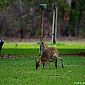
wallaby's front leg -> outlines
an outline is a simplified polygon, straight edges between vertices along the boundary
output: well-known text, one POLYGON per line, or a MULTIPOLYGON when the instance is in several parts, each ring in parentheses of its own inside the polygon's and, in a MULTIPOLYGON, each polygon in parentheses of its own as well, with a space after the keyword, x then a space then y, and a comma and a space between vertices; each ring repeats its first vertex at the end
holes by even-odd
POLYGON ((63 59, 59 59, 62 61, 62 68, 64 68, 64 66, 63 59))
POLYGON ((43 64, 43 68, 44 68, 45 64, 44 62, 43 64))
POLYGON ((46 68, 48 68, 50 63, 48 62, 50 61, 46 61, 46 68))
POLYGON ((55 59, 54 63, 55 61, 55 66, 57 69, 57 59, 55 59))
POLYGON ((39 52, 39 56, 41 56, 41 50, 42 52, 41 47, 40 45, 39 52))

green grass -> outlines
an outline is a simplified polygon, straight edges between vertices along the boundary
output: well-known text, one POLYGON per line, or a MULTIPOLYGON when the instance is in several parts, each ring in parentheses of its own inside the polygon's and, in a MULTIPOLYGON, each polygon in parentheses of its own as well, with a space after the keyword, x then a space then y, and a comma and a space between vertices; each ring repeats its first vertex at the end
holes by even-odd
MULTIPOLYGON (((3 48, 6 49, 13 48, 14 49, 18 48, 16 49, 30 49, 30 48, 34 49, 35 48, 39 48, 39 44, 36 42, 37 43, 29 42, 31 43, 27 42, 5 42, 3 48), (16 46, 16 44, 17 44, 17 45, 16 46)), ((85 43, 79 43, 75 42, 77 43, 73 42, 58 42, 55 44, 49 43, 51 42, 47 42, 45 43, 49 46, 56 47, 62 49, 66 49, 64 48, 69 49, 85 49, 85 43)))
MULTIPOLYGON (((23 58, 19 57, 10 59, 0 59, 0 85, 76 85, 73 83, 77 82, 81 82, 81 83, 85 82, 85 58, 83 57, 65 57, 67 56, 63 57, 65 66, 65 67, 63 70, 62 68, 58 66, 57 70, 54 66, 54 63, 51 62, 49 67, 43 69, 42 66, 37 70, 35 70, 35 61, 33 56, 33 58, 25 57, 21 57, 23 58)), ((60 63, 59 61, 58 63, 60 63)))
MULTIPOLYGON (((42 66, 36 71, 35 68, 35 58, 39 58, 38 57, 39 44, 35 43, 18 42, 6 42, 3 47, 2 54, 10 54, 14 56, 16 56, 11 59, 7 59, 7 58, 0 59, 0 85, 77 85, 74 83, 82 83, 81 85, 84 83, 85 83, 85 57, 79 57, 75 56, 71 57, 67 56, 63 57, 65 66, 65 67, 63 70, 61 67, 55 68, 54 63, 51 63, 49 67, 43 69, 42 66)), ((55 47, 59 49, 60 54, 67 53, 72 53, 85 52, 85 43, 77 43, 69 42, 61 42, 54 45, 52 43, 48 43, 47 41, 47 45, 50 46, 55 47)), ((60 60, 58 63, 60 64, 60 60)))
MULTIPOLYGON (((20 42, 6 42, 3 46, 2 54, 31 54, 32 52, 32 55, 37 55, 38 53, 39 48, 39 44, 35 43, 20 42)), ((58 48, 58 49, 60 53, 60 54, 67 53, 72 53, 85 52, 85 43, 79 43, 75 42, 77 43, 69 42, 59 42, 55 44, 49 43, 47 41, 47 45, 51 47, 54 47, 58 48)))

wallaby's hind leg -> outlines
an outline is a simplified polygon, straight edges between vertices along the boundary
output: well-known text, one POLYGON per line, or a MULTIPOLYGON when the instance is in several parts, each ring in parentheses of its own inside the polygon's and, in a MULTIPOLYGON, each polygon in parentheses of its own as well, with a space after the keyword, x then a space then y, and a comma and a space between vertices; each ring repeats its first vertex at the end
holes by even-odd
POLYGON ((62 57, 60 60, 61 60, 62 64, 62 68, 64 68, 64 65, 62 57))
POLYGON ((57 58, 60 59, 62 63, 62 68, 64 68, 64 63, 62 58, 60 57, 57 58))
POLYGON ((55 66, 57 69, 57 59, 55 59, 54 63, 55 61, 55 66))

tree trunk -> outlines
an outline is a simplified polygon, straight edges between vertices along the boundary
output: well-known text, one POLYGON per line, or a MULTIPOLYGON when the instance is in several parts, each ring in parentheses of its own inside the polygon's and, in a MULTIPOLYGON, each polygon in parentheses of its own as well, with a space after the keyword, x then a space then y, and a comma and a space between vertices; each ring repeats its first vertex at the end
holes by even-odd
POLYGON ((23 25, 23 17, 22 19, 23 14, 22 16, 23 12, 22 1, 23 0, 19 0, 19 10, 20 8, 19 12, 20 11, 19 15, 20 19, 20 37, 21 39, 24 38, 23 25))

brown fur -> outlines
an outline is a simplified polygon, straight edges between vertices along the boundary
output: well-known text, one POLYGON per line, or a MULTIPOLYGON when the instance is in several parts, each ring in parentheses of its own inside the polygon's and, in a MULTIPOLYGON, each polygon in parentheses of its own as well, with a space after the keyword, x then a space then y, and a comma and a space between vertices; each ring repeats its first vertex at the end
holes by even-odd
MULTIPOLYGON (((53 56, 56 52, 58 55, 58 50, 52 47, 48 47, 47 50, 46 48, 41 57, 41 61, 44 62, 50 59, 54 59, 54 56, 53 56)), ((56 58, 57 60, 57 55, 56 58)))
POLYGON ((64 67, 63 64, 63 59, 57 56, 59 55, 58 49, 51 47, 47 47, 49 48, 46 48, 42 54, 40 59, 36 61, 36 71, 37 69, 40 65, 41 64, 43 64, 43 68, 45 64, 50 62, 50 60, 53 60, 55 64, 56 69, 57 67, 57 61, 59 58, 62 62, 62 67, 64 67))

